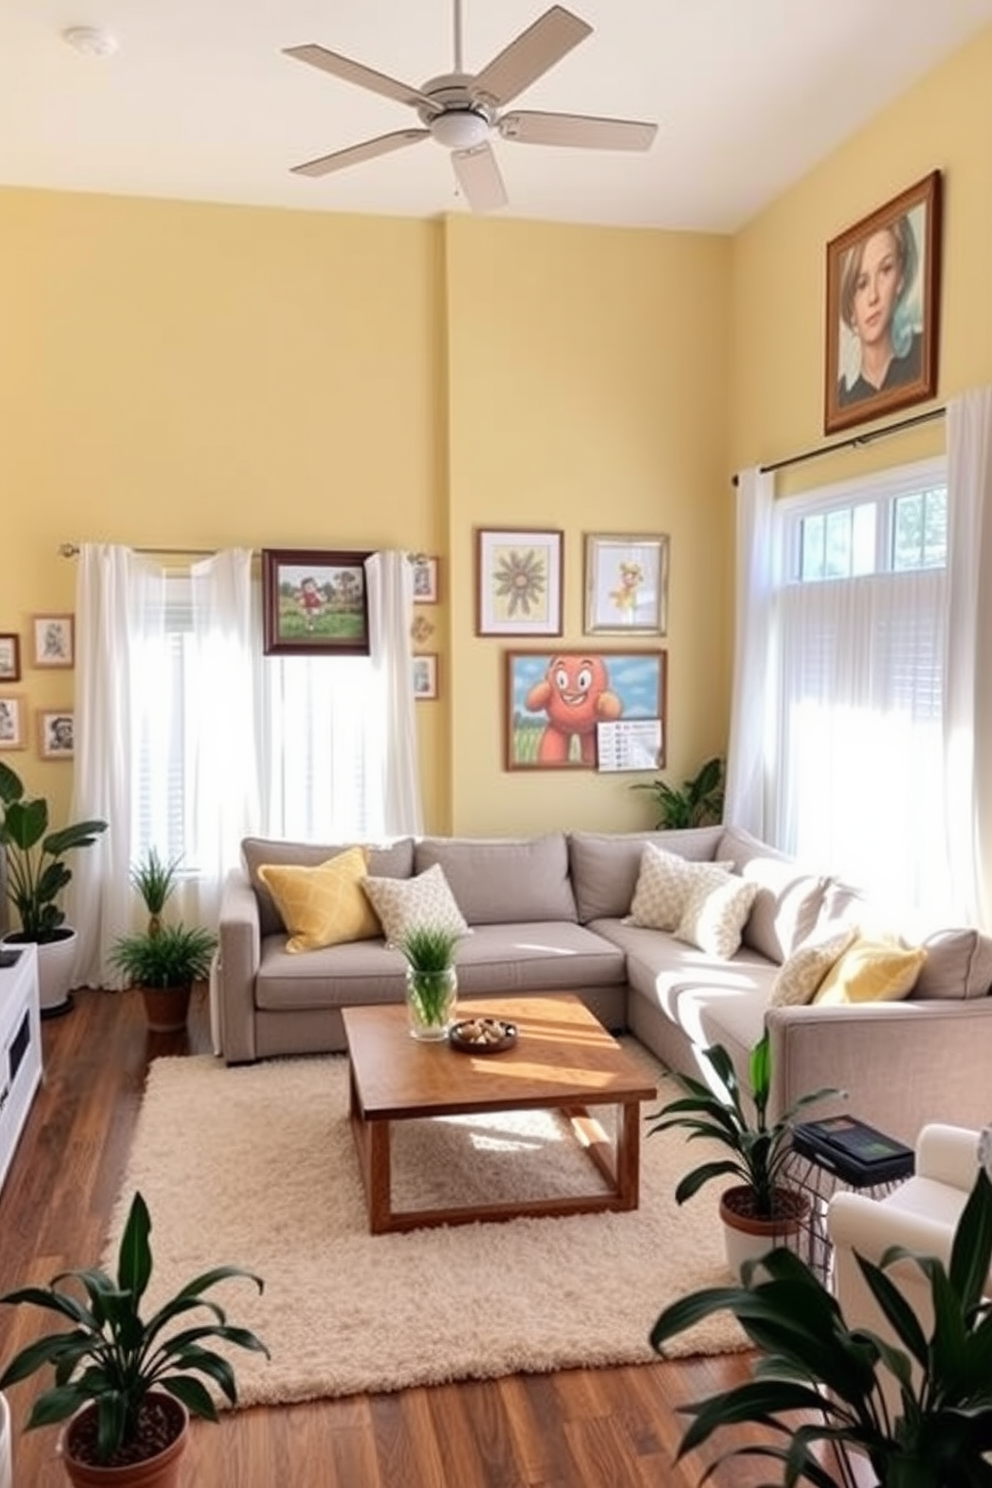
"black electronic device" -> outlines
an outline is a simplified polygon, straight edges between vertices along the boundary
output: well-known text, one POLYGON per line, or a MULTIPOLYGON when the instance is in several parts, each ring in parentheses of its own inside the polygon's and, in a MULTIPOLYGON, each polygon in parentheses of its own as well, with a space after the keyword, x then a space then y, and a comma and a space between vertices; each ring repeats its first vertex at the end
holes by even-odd
POLYGON ((914 1171, 915 1157, 913 1149, 852 1116, 839 1115, 818 1121, 797 1124, 793 1129, 792 1142, 794 1151, 824 1166, 854 1187, 866 1187, 911 1177, 914 1171))

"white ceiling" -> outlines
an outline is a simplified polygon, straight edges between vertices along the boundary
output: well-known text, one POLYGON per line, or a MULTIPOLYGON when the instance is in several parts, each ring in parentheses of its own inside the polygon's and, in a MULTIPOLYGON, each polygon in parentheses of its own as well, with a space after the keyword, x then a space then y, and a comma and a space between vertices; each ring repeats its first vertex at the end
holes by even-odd
MULTIPOLYGON (((289 166, 419 122, 412 109, 282 56, 281 48, 314 41, 414 87, 453 67, 453 0, 72 0, 4 0, 0 7, 0 184, 298 208, 425 217, 466 210, 444 149, 432 140, 316 180, 293 176, 289 166), (120 44, 115 57, 80 56, 61 39, 63 29, 76 23, 110 28, 120 44)), ((990 0, 568 0, 566 6, 594 26, 594 32, 513 102, 516 107, 655 120, 661 128, 648 155, 570 150, 492 139, 511 200, 502 215, 549 220, 732 232, 912 83, 992 21, 990 0)), ((476 72, 549 7, 551 0, 464 0, 463 50, 465 70, 476 72)))

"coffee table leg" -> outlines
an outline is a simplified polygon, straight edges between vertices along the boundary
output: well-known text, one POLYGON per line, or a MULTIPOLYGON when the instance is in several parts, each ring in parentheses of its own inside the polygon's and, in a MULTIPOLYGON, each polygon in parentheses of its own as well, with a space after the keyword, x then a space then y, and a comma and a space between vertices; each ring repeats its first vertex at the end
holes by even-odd
POLYGON ((378 1120, 365 1123, 368 1147, 367 1192, 371 1234, 379 1234, 392 1230, 391 1191, 391 1162, 390 1145, 391 1123, 387 1120, 378 1120))
POLYGON ((624 1103, 620 1110, 620 1122, 617 1140, 617 1186, 618 1208, 625 1210, 637 1208, 639 1199, 640 1113, 639 1102, 624 1103))

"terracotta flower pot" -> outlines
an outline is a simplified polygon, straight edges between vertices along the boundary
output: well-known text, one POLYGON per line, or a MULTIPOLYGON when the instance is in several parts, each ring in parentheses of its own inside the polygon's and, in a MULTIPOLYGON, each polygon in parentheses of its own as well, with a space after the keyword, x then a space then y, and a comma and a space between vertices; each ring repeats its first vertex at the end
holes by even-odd
POLYGON ((59 1446, 67 1476, 75 1488, 176 1488, 180 1481, 181 1459, 188 1440, 188 1414, 182 1403, 164 1392, 151 1391, 146 1401, 154 1416, 153 1428, 161 1435, 166 1444, 156 1454, 139 1461, 117 1465, 103 1465, 87 1460, 86 1441, 95 1439, 95 1406, 87 1405, 71 1419, 63 1430, 59 1446))
POLYGON ((162 988, 148 987, 141 988, 145 1006, 148 1030, 152 1032, 172 1032, 181 1031, 186 1025, 191 995, 191 985, 183 987, 162 988))
POLYGON ((726 1189, 720 1199, 720 1216, 723 1221, 728 1265, 735 1277, 743 1281, 742 1266, 744 1261, 759 1258, 770 1250, 788 1243, 807 1223, 810 1205, 809 1196, 796 1190, 783 1187, 777 1191, 776 1203, 778 1212, 774 1218, 768 1219, 755 1216, 752 1189, 744 1184, 726 1189))

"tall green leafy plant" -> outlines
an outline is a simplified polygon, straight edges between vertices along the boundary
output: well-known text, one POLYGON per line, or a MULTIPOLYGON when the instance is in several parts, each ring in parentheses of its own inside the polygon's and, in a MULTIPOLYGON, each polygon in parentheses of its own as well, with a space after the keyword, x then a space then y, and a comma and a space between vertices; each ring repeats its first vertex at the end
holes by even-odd
POLYGON ((767 1030, 751 1051, 749 1062, 752 1116, 729 1053, 720 1043, 702 1050, 721 1087, 717 1090, 692 1077, 679 1073, 674 1076, 685 1093, 648 1117, 651 1133, 677 1128, 688 1132, 688 1140, 706 1140, 730 1150, 729 1157, 708 1160, 686 1173, 675 1190, 676 1202, 680 1205, 713 1179, 732 1175, 752 1192, 754 1217, 762 1219, 776 1218, 776 1198, 782 1186, 780 1180, 790 1150, 792 1126, 798 1113, 805 1107, 841 1092, 828 1086, 800 1097, 772 1123, 767 1114, 771 1088, 771 1060, 769 1036, 767 1030))
POLYGON ((724 763, 721 757, 713 757, 705 762, 696 775, 685 781, 681 787, 673 787, 662 779, 634 784, 631 788, 652 792, 657 812, 656 827, 660 829, 681 829, 718 823, 722 820, 724 801, 724 763))
POLYGON ((54 940, 65 921, 65 914, 58 902, 59 896, 71 880, 72 874, 64 859, 68 852, 91 845, 108 826, 104 820, 87 820, 49 832, 49 807, 46 799, 26 797, 22 781, 11 767, 0 760, 0 805, 3 813, 0 822, 0 842, 5 854, 7 895, 17 912, 25 939, 41 943, 54 940))
POLYGON ((785 1486, 807 1482, 819 1488, 842 1488, 849 1479, 834 1476, 823 1463, 822 1443, 866 1455, 882 1488, 990 1488, 992 1479, 992 1379, 992 1304, 982 1298, 992 1258, 992 1184, 980 1168, 955 1233, 949 1264, 896 1247, 888 1248, 878 1265, 857 1256, 861 1272, 897 1343, 889 1342, 870 1329, 849 1327, 835 1298, 795 1255, 781 1248, 746 1266, 745 1286, 704 1289, 677 1301, 660 1314, 650 1338, 659 1354, 673 1338, 716 1312, 730 1311, 760 1353, 752 1380, 680 1409, 693 1418, 680 1443, 679 1458, 707 1441, 718 1430, 752 1423, 768 1429, 769 1443, 733 1446, 720 1461, 742 1455, 772 1458, 781 1465, 785 1486), (934 1321, 929 1335, 886 1269, 907 1257, 928 1279, 934 1321), (887 1406, 883 1385, 896 1382, 900 1410, 894 1417, 887 1406))

